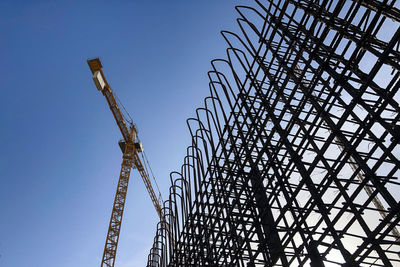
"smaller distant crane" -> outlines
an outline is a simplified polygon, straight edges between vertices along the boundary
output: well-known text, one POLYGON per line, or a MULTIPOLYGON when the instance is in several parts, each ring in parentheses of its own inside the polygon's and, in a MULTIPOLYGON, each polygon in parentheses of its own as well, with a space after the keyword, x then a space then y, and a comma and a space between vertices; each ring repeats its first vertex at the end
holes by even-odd
POLYGON ((106 99, 117 124, 122 134, 123 138, 119 143, 121 149, 123 153, 123 157, 120 174, 112 211, 104 250, 102 259, 101 266, 113 267, 114 266, 121 225, 124 209, 128 185, 131 167, 133 167, 137 169, 141 176, 155 208, 161 220, 163 220, 163 216, 160 203, 162 203, 161 195, 159 192, 159 199, 157 198, 150 181, 148 173, 139 156, 143 151, 142 145, 138 140, 137 132, 136 128, 132 122, 127 123, 119 106, 116 101, 114 94, 106 79, 102 70, 102 65, 99 58, 94 58, 87 61, 93 75, 93 79, 98 90, 102 92, 106 99))

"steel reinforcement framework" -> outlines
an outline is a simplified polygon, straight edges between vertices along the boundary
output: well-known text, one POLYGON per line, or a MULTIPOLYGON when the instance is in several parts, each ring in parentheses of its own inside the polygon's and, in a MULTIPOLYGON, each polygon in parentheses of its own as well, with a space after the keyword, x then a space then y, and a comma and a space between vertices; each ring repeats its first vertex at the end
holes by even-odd
POLYGON ((164 220, 159 222, 147 266, 400 266, 400 169, 400 41, 400 2, 371 0, 293 0, 255 1, 247 6, 237 6, 238 18, 238 33, 221 31, 228 46, 226 59, 213 60, 208 74, 210 95, 204 101, 204 106, 196 110, 196 117, 187 120, 192 140, 180 172, 172 172, 169 198, 163 205, 164 220))

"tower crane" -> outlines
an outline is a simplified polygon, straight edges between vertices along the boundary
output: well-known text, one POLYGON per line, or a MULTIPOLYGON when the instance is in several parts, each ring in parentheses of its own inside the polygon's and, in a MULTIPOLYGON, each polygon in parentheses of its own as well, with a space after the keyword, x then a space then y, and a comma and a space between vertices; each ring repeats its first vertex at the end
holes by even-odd
MULTIPOLYGON (((93 75, 93 79, 97 88, 105 97, 116 122, 121 132, 123 138, 119 143, 121 149, 123 154, 120 174, 107 234, 101 265, 101 267, 112 267, 114 266, 121 225, 124 209, 127 191, 131 168, 136 168, 140 174, 152 201, 158 215, 162 220, 163 216, 160 203, 162 202, 161 195, 159 199, 157 198, 150 181, 148 173, 139 156, 143 151, 142 145, 138 139, 138 134, 136 128, 132 122, 127 122, 124 117, 118 104, 115 96, 104 75, 101 62, 99 58, 94 58, 87 61, 93 75)), ((143 162, 144 159, 142 154, 143 162)))

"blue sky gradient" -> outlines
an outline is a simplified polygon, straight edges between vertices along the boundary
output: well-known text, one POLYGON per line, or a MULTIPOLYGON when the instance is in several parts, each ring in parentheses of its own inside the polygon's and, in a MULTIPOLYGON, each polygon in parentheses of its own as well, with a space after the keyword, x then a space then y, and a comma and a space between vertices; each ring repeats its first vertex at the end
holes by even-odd
MULTIPOLYGON (((113 89, 129 111, 138 127, 140 136, 165 199, 169 186, 169 172, 179 169, 189 141, 186 119, 194 115, 195 108, 201 105, 208 92, 207 72, 210 68, 209 60, 225 57, 225 44, 218 31, 236 29, 234 2, 226 0, 210 1, 160 1, 7 1, 0 1, 0 74, 2 102, 0 106, 0 158, 0 267, 62 267, 99 266, 103 249, 121 162, 121 153, 117 144, 121 136, 103 96, 94 86, 86 59, 99 56, 103 63, 105 74, 113 89)), ((139 175, 132 171, 116 263, 119 267, 144 266, 151 246, 157 220, 156 213, 139 175)))

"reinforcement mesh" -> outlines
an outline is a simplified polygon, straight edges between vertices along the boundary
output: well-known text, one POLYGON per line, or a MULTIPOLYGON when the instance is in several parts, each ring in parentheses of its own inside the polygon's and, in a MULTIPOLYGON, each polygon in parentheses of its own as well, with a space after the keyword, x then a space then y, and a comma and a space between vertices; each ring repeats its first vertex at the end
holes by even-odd
POLYGON ((208 74, 210 95, 204 101, 204 106, 196 110, 196 117, 187 120, 192 140, 180 171, 171 173, 170 195, 163 208, 165 219, 158 224, 153 246, 148 257, 148 266, 391 266, 400 266, 399 214, 400 210, 400 120, 400 78, 400 19, 399 2, 370 0, 357 1, 321 0, 282 0, 278 1, 255 1, 247 6, 237 6, 238 18, 238 32, 221 32, 227 44, 226 58, 213 60, 208 74))

